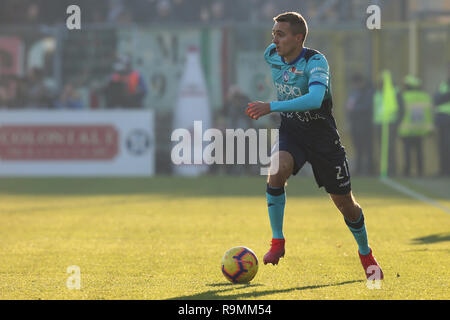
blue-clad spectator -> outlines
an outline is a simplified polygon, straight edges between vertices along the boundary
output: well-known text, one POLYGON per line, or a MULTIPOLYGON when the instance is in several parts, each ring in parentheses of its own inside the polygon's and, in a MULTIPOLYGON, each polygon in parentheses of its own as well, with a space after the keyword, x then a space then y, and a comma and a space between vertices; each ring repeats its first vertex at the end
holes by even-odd
POLYGON ((55 107, 58 109, 68 109, 79 110, 84 109, 83 101, 82 100, 79 93, 71 83, 70 83, 65 86, 61 95, 57 100, 55 103, 55 107))

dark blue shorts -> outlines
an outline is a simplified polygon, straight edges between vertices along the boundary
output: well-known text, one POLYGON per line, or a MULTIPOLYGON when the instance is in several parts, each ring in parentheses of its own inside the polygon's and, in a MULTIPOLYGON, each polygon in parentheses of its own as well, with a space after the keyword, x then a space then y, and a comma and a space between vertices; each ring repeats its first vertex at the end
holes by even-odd
POLYGON ((279 134, 278 147, 279 151, 285 151, 290 153, 294 160, 294 166, 293 175, 296 175, 306 162, 310 163, 312 167, 315 179, 319 187, 323 186, 328 193, 333 194, 348 194, 351 190, 350 174, 344 148, 340 145, 325 152, 319 152, 302 143, 292 135, 280 129, 279 134))

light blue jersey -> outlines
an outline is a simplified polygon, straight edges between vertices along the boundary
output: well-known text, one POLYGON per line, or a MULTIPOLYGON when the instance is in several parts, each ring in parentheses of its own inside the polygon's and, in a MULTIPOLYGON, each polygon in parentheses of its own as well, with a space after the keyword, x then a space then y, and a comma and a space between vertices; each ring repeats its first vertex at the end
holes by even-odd
POLYGON ((304 48, 299 56, 290 63, 286 63, 283 58, 278 55, 276 51, 276 46, 272 43, 264 52, 265 59, 271 68, 272 76, 277 93, 278 101, 285 101, 295 99, 310 92, 310 86, 319 85, 326 87, 325 94, 320 108, 314 110, 302 111, 280 112, 282 118, 280 129, 286 129, 301 140, 311 142, 315 144, 321 141, 326 144, 331 143, 335 144, 339 139, 335 121, 332 112, 332 102, 330 76, 328 63, 324 55, 317 51, 309 48, 304 48))

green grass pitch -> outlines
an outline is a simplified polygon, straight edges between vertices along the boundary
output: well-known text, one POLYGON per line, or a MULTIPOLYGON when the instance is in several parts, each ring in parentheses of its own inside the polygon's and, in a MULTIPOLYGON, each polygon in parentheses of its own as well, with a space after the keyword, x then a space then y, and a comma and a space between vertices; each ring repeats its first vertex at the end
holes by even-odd
MULTIPOLYGON (((2 178, 0 182, 0 299, 7 299, 450 299, 450 214, 432 206, 407 197, 391 189, 375 179, 352 179, 353 192, 364 210, 370 244, 386 275, 380 289, 369 289, 357 254, 357 246, 343 219, 323 189, 318 189, 312 178, 296 177, 289 180, 285 218, 286 254, 278 266, 262 265, 262 258, 268 249, 271 237, 265 194, 265 177, 232 177, 175 178, 171 177, 137 178, 40 178, 2 178), (226 280, 220 271, 220 261, 227 249, 239 245, 247 246, 255 252, 260 262, 258 274, 249 285, 233 285, 226 280), (69 290, 66 285, 68 277, 67 268, 73 265, 80 267, 81 288, 69 290)), ((425 190, 443 204, 450 207, 450 197, 429 191, 429 183, 418 185, 417 191, 425 190)), ((448 189, 449 180, 440 180, 440 184, 448 189)))

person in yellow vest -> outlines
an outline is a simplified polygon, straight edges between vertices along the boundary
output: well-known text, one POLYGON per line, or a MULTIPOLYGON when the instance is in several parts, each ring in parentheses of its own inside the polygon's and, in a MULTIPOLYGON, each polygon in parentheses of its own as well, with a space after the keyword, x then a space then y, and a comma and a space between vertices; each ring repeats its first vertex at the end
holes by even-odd
POLYGON ((414 76, 409 75, 404 78, 404 91, 400 94, 399 104, 401 115, 401 121, 398 130, 398 135, 402 138, 404 146, 404 176, 410 176, 411 172, 411 164, 412 152, 415 151, 417 164, 417 172, 419 176, 423 176, 423 151, 422 146, 424 137, 433 131, 433 124, 432 101, 430 95, 421 89, 421 80, 414 76))
POLYGON ((439 176, 450 176, 450 62, 448 65, 448 75, 447 80, 443 81, 440 85, 439 89, 434 98, 436 125, 438 134, 438 143, 440 163, 440 169, 439 176))
MULTIPOLYGON (((383 80, 381 76, 377 80, 375 90, 373 97, 373 123, 375 128, 376 142, 378 146, 378 152, 380 155, 381 149, 381 136, 382 126, 384 118, 383 111, 383 80)), ((388 175, 393 178, 396 174, 396 161, 397 131, 399 120, 398 111, 396 110, 395 112, 389 113, 389 117, 388 121, 389 125, 389 137, 388 150, 388 175)), ((399 95, 398 89, 396 89, 397 98, 399 95)))

